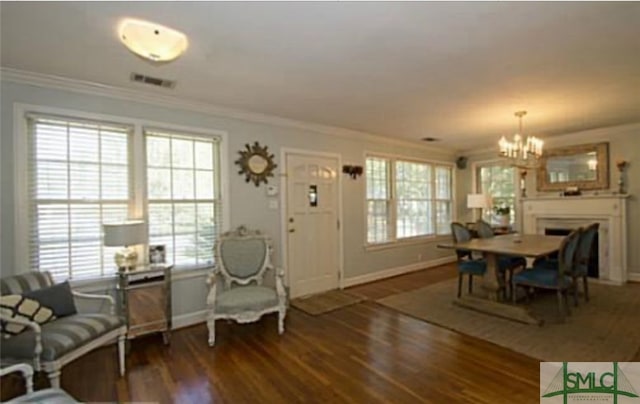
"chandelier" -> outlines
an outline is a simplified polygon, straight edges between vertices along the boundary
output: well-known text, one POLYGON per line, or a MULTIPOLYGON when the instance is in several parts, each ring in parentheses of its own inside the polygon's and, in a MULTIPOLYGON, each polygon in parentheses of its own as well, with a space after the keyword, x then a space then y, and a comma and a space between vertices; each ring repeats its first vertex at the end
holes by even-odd
POLYGON ((503 135, 499 141, 499 155, 509 160, 512 166, 522 169, 530 169, 537 168, 540 158, 543 152, 543 141, 533 136, 527 136, 525 140, 522 134, 522 117, 526 115, 526 111, 518 111, 514 114, 519 120, 519 131, 513 137, 512 141, 507 140, 503 135))

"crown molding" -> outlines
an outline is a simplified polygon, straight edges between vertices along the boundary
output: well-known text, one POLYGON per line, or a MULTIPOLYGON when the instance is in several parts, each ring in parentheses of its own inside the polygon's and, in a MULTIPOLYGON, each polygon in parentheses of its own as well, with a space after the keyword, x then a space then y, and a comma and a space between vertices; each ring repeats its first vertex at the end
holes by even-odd
POLYGON ((360 131, 302 121, 270 115, 217 106, 209 103, 195 101, 175 96, 153 93, 140 90, 129 89, 92 82, 4 67, 0 67, 0 80, 77 93, 143 103, 161 107, 177 109, 225 118, 307 131, 344 138, 365 140, 374 142, 392 144, 398 146, 404 146, 433 152, 454 154, 456 149, 452 148, 434 146, 406 139, 398 139, 360 131))
MULTIPOLYGON (((577 144, 590 143, 600 141, 606 141, 621 135, 628 134, 634 132, 640 136, 640 123, 631 123, 585 130, 583 131, 567 133, 548 137, 540 137, 545 143, 545 147, 560 147, 577 144)), ((459 151, 456 154, 470 157, 493 153, 498 156, 496 142, 492 145, 459 151)))

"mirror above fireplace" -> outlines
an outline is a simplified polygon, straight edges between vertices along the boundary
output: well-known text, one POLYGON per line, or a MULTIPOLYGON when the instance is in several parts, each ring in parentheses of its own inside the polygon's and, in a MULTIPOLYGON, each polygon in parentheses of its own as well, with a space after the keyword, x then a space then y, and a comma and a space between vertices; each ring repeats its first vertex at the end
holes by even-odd
POLYGON ((541 158, 540 165, 537 172, 537 191, 561 191, 573 186, 581 190, 596 190, 609 188, 609 151, 608 142, 592 144, 587 144, 546 150, 541 158))

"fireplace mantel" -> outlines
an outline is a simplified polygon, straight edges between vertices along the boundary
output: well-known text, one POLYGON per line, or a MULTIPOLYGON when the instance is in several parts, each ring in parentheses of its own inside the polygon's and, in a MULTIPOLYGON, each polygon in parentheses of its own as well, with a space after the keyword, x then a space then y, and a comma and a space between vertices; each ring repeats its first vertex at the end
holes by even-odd
POLYGON ((600 223, 599 235, 600 263, 600 280, 610 283, 623 284, 627 282, 628 275, 627 250, 627 227, 626 223, 627 199, 629 195, 597 195, 564 197, 560 196, 543 196, 523 199, 523 234, 544 234, 545 227, 577 228, 596 222, 600 223))

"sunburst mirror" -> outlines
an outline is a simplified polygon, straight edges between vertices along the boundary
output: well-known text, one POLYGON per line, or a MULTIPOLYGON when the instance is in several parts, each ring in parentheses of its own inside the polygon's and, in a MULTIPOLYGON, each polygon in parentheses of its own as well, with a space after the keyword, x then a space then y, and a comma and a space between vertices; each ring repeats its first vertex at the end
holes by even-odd
POLYGON ((256 141, 253 145, 247 144, 245 146, 245 150, 238 151, 240 156, 234 163, 240 166, 239 174, 245 174, 245 182, 253 182, 257 187, 261 182, 268 183, 268 177, 273 177, 273 172, 277 165, 274 161, 274 155, 268 152, 268 146, 262 146, 256 141))

